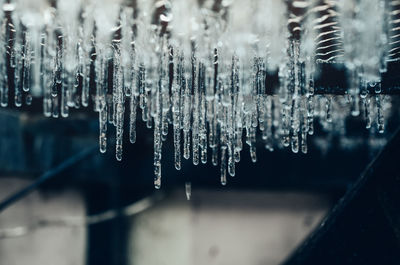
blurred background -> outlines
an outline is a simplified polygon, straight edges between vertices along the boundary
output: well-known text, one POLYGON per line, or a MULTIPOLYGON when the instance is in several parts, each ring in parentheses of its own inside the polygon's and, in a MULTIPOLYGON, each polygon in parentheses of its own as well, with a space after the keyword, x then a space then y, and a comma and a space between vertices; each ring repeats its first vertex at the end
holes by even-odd
POLYGON ((121 162, 115 161, 114 145, 109 145, 110 150, 103 155, 98 152, 97 116, 76 111, 67 119, 43 118, 40 112, 8 109, 2 109, 0 117, 0 159, 0 201, 38 180, 39 176, 72 159, 77 158, 63 170, 37 186, 27 196, 22 196, 0 212, 0 264, 62 264, 92 265, 141 264, 281 264, 321 222, 332 207, 360 175, 370 161, 374 158, 398 125, 396 115, 389 121, 385 135, 370 134, 357 124, 357 119, 348 121, 350 130, 347 137, 323 133, 319 130, 309 143, 309 155, 295 154, 283 148, 270 153, 262 145, 257 149, 258 163, 252 163, 247 148, 243 153, 242 161, 238 164, 236 177, 229 179, 226 187, 220 185, 219 168, 208 165, 193 166, 191 161, 184 161, 181 172, 173 168, 173 142, 168 139, 163 150, 163 185, 161 190, 155 190, 153 184, 153 139, 151 131, 138 122, 138 139, 136 144, 124 143, 124 157, 121 162), (187 200, 186 194, 191 183, 191 199, 187 200))

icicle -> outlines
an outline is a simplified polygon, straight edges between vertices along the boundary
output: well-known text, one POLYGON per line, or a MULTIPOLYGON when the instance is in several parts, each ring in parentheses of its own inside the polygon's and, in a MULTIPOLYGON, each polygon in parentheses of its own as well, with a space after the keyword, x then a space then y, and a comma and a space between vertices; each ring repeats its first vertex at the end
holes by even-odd
POLYGON ((191 182, 186 182, 185 185, 185 192, 187 200, 190 200, 191 198, 192 189, 191 186, 191 182))
MULTIPOLYGON (((41 93, 43 88, 41 86, 41 72, 43 61, 44 58, 42 57, 41 48, 41 36, 40 29, 36 28, 32 30, 32 50, 28 50, 33 54, 33 58, 29 59, 31 60, 30 64, 32 64, 32 71, 29 67, 28 71, 31 70, 33 74, 31 79, 32 85, 32 90, 31 92, 37 95, 41 93)), ((32 55, 28 56, 31 57, 32 55)))
POLYGON ((310 96, 307 101, 307 119, 308 133, 309 135, 313 135, 314 133, 314 96, 310 96))
POLYGON ((27 93, 30 89, 31 83, 31 66, 32 60, 31 39, 30 32, 26 31, 24 35, 25 39, 24 49, 23 54, 24 61, 23 62, 23 91, 27 93))
POLYGON ((222 147, 221 150, 221 159, 220 172, 221 176, 220 178, 221 184, 225 186, 227 183, 227 170, 226 151, 226 147, 222 147))
POLYGON ((113 82, 113 99, 114 113, 115 117, 114 120, 114 124, 116 127, 116 158, 119 162, 122 160, 123 138, 124 116, 125 108, 125 98, 123 82, 123 71, 121 63, 121 52, 119 43, 114 44, 114 59, 113 82))
POLYGON ((136 142, 136 121, 137 103, 137 97, 132 95, 130 98, 130 116, 129 137, 130 141, 132 144, 136 142))
POLYGON ((103 153, 105 153, 107 149, 107 117, 108 113, 107 109, 107 105, 104 98, 103 99, 100 104, 101 104, 99 114, 99 127, 100 125, 99 140, 100 152, 103 153))
POLYGON ((206 98, 205 94, 206 88, 205 89, 206 84, 205 67, 202 63, 200 69, 199 74, 199 88, 200 92, 199 94, 200 98, 199 115, 200 115, 199 120, 199 134, 200 140, 199 144, 200 150, 200 157, 202 164, 206 164, 207 162, 207 117, 206 102, 206 98))
POLYGON ((273 136, 272 131, 273 121, 272 102, 273 102, 271 96, 268 96, 266 99, 266 127, 265 132, 266 130, 265 146, 269 151, 273 151, 274 150, 273 143, 273 136))
POLYGON ((160 189, 161 187, 161 163, 155 163, 154 166, 154 185, 156 189, 160 189))
POLYGON ((301 143, 301 150, 303 154, 306 154, 308 152, 307 139, 307 132, 305 131, 302 132, 301 143))
POLYGON ((300 99, 296 98, 293 103, 292 112, 292 116, 291 121, 292 127, 291 148, 293 153, 298 153, 299 149, 299 132, 300 128, 299 107, 298 103, 300 99))
POLYGON ((88 64, 85 60, 84 53, 81 43, 78 43, 77 54, 78 60, 78 64, 79 66, 77 72, 77 83, 81 90, 81 102, 82 106, 87 107, 89 104, 89 100, 90 94, 89 96, 90 88, 90 61, 88 64))
POLYGON ((51 100, 52 94, 51 96, 52 81, 53 83, 51 70, 53 66, 54 67, 52 58, 49 56, 48 52, 50 44, 48 38, 47 33, 41 33, 41 47, 40 51, 42 59, 41 69, 40 70, 40 85, 43 89, 43 110, 44 116, 49 117, 51 116, 51 100))
POLYGON ((218 151, 217 147, 213 147, 212 150, 212 164, 215 166, 219 165, 218 164, 218 151))
MULTIPOLYGON (((159 189, 161 186, 161 150, 162 146, 161 133, 161 114, 160 112, 154 120, 155 125, 154 126, 154 182, 155 188, 159 189)), ((160 103, 159 96, 157 98, 158 104, 160 103)))
POLYGON ((182 169, 181 168, 181 106, 180 108, 181 102, 181 98, 180 73, 179 73, 181 65, 178 65, 177 72, 175 79, 176 84, 172 84, 172 105, 173 123, 173 127, 174 135, 173 133, 174 145, 174 160, 175 168, 178 170, 182 169))
MULTIPOLYGON (((8 98, 9 90, 7 70, 6 53, 8 49, 9 46, 7 44, 11 41, 10 38, 10 34, 9 25, 7 19, 4 19, 2 26, 1 33, 1 38, 3 42, 4 48, 3 46, 1 50, 2 52, 2 56, 1 62, 0 69, 3 74, 0 75, 1 76, 0 93, 0 104, 3 108, 4 107, 8 106, 8 98)), ((3 7, 4 12, 8 10, 4 10, 7 6, 8 5, 4 5, 3 7)))
POLYGON ((298 153, 299 149, 299 136, 298 132, 294 132, 294 133, 291 138, 291 148, 293 153, 298 153))
POLYGON ((371 128, 372 118, 371 120, 370 101, 371 101, 369 97, 365 98, 364 99, 365 116, 366 124, 366 128, 369 129, 371 128))
POLYGON ((301 136, 301 141, 300 145, 301 151, 304 155, 305 154, 308 152, 307 137, 307 136, 309 132, 308 115, 307 105, 308 99, 309 101, 308 97, 302 97, 301 104, 301 130, 300 128, 301 136))
POLYGON ((194 54, 192 56, 192 64, 191 89, 193 92, 193 103, 192 114, 193 120, 191 128, 192 134, 192 144, 193 160, 193 164, 198 166, 199 162, 199 147, 200 141, 199 132, 199 122, 200 115, 199 111, 200 97, 200 93, 198 85, 197 66, 197 60, 194 54))
POLYGON ((166 57, 168 56, 164 53, 161 59, 162 69, 161 89, 162 103, 161 101, 162 107, 162 140, 165 141, 167 137, 168 133, 168 124, 169 126, 168 119, 169 119, 171 102, 170 97, 171 88, 169 82, 169 72, 167 72, 167 68, 169 68, 170 64, 169 60, 166 57))
POLYGON ((379 133, 384 133, 385 125, 384 117, 382 99, 383 101, 383 97, 381 94, 377 94, 375 98, 376 99, 377 117, 377 128, 379 133))
POLYGON ((228 171, 230 176, 234 177, 235 175, 235 163, 233 154, 233 150, 230 150, 229 148, 228 152, 229 156, 228 154, 228 171))
POLYGON ((184 147, 184 151, 183 156, 186 160, 190 158, 190 132, 191 112, 191 97, 189 88, 187 83, 185 79, 183 79, 183 83, 182 85, 184 89, 184 95, 182 108, 183 114, 183 123, 184 147))
POLYGON ((190 157, 190 133, 191 132, 183 130, 185 131, 183 131, 184 139, 184 144, 183 142, 184 147, 184 151, 183 156, 185 159, 189 159, 190 157))
POLYGON ((326 121, 329 123, 333 122, 332 121, 332 98, 331 96, 327 96, 326 99, 326 121))
POLYGON ((367 129, 371 128, 371 122, 372 122, 370 110, 370 98, 368 94, 368 90, 365 84, 364 86, 360 93, 360 97, 362 100, 362 101, 364 108, 364 116, 366 123, 366 127, 367 129))
POLYGON ((220 162, 221 182, 225 186, 227 175, 234 176, 244 145, 248 145, 251 160, 255 163, 258 132, 267 151, 288 147, 295 153, 309 153, 308 138, 320 127, 330 135, 345 135, 347 116, 357 116, 363 111, 368 129, 374 120, 379 134, 385 130, 385 112, 390 106, 383 96, 394 89, 382 78, 387 70, 387 61, 399 60, 398 4, 381 0, 296 1, 292 3, 268 0, 249 3, 242 1, 228 1, 217 8, 204 0, 198 13, 185 0, 140 3, 140 7, 106 1, 100 5, 77 0, 67 4, 57 3, 57 11, 45 1, 36 9, 35 5, 27 7, 5 1, 0 17, 0 106, 7 107, 10 95, 15 106, 29 105, 41 96, 44 116, 49 117, 67 117, 77 108, 92 106, 99 116, 99 148, 101 153, 106 152, 111 125, 115 127, 115 154, 117 161, 122 159, 124 129, 129 126, 129 140, 135 144, 137 120, 141 120, 154 132, 154 184, 157 189, 161 187, 161 164, 162 146, 172 128, 174 148, 174 165, 177 170, 182 168, 181 159, 191 159, 194 165, 207 163, 209 152, 211 162, 215 167, 220 162), (345 96, 330 90, 341 89, 334 87, 314 87, 325 76, 317 77, 317 67, 324 71, 326 63, 340 64, 348 75, 348 86, 345 96), (228 8, 231 17, 244 16, 245 24, 225 16, 228 8), (263 6, 269 6, 267 17, 261 10, 263 6), (125 113, 125 107, 129 108, 129 115, 125 113))
POLYGON ((69 116, 69 107, 67 102, 68 100, 68 89, 65 84, 62 85, 61 92, 61 107, 60 105, 61 111, 61 116, 65 118, 69 116))
POLYGON ((250 152, 250 156, 253 163, 255 163, 257 161, 256 150, 256 128, 252 127, 249 130, 249 135, 248 137, 250 138, 249 142, 250 140, 249 148, 250 152))
POLYGON ((147 101, 146 96, 145 88, 146 78, 145 67, 142 62, 139 66, 139 70, 137 74, 138 75, 137 80, 137 86, 139 91, 140 97, 139 96, 140 102, 140 104, 139 105, 142 110, 142 119, 143 121, 147 121, 147 116, 146 111, 147 113, 146 104, 147 101))
POLYGON ((286 102, 283 104, 282 113, 282 144, 284 147, 288 147, 290 144, 290 108, 286 102))
POLYGON ((162 116, 162 94, 163 90, 162 83, 162 78, 163 66, 161 62, 157 69, 161 75, 159 76, 160 80, 158 80, 158 84, 154 90, 154 108, 151 110, 154 111, 154 184, 156 189, 159 189, 161 186, 161 168, 162 146, 162 121, 163 123, 162 116))
POLYGON ((180 129, 175 126, 174 131, 174 147, 175 151, 174 156, 175 167, 178 171, 179 170, 181 169, 181 133, 180 129))
MULTIPOLYGON (((15 106, 20 107, 22 106, 22 89, 23 81, 21 77, 22 77, 23 59, 23 52, 19 50, 15 49, 14 49, 13 53, 14 53, 15 66, 14 73, 14 84, 15 88, 14 102, 15 106)), ((49 111, 45 111, 45 115, 45 116, 49 117, 51 115, 46 115, 49 111)), ((46 100, 47 99, 42 100, 45 102, 46 100)), ((43 96, 46 98, 46 95, 43 96)))

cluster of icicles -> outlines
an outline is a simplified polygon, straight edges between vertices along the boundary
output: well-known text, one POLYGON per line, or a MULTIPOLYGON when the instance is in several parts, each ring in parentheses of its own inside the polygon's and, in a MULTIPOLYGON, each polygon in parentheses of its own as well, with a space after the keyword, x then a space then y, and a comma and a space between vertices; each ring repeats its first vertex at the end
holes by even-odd
POLYGON ((31 103, 33 97, 42 97, 44 115, 48 117, 67 117, 71 108, 92 107, 99 113, 100 137, 100 152, 106 152, 111 124, 116 130, 116 158, 121 161, 123 154, 123 140, 128 133, 131 144, 136 141, 136 121, 141 120, 154 130, 154 171, 156 188, 161 187, 161 170, 162 146, 169 132, 173 131, 175 169, 181 169, 182 158, 191 159, 195 165, 209 161, 221 167, 221 184, 226 184, 228 175, 235 176, 235 164, 239 162, 244 145, 248 145, 252 161, 256 161, 256 139, 259 134, 267 150, 289 146, 294 153, 307 153, 307 136, 314 134, 314 124, 317 120, 323 129, 332 132, 345 133, 345 117, 364 115, 367 128, 383 133, 385 124, 385 112, 390 106, 390 98, 380 94, 380 79, 388 60, 397 60, 397 14, 398 2, 378 0, 350 1, 288 1, 266 0, 242 1, 179 0, 171 1, 92 1, 77 0, 71 1, 20 0, 4 3, 0 36, 0 53, 6 55, 0 57, 0 99, 2 107, 12 102, 17 106, 31 103), (350 74, 349 89, 345 95, 315 95, 314 72, 318 64, 343 63, 350 74), (7 79, 7 73, 14 73, 14 83, 7 79), (276 73, 278 81, 270 81, 276 73), (374 94, 368 93, 374 87, 374 94))

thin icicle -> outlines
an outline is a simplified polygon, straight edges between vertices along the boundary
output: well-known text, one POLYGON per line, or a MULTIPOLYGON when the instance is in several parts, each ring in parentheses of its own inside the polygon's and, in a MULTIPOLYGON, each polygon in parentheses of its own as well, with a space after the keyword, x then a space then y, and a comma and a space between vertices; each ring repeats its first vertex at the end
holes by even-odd
POLYGON ((102 100, 100 109, 101 108, 99 112, 99 128, 100 126, 99 141, 100 151, 101 153, 105 153, 107 149, 107 112, 108 114, 107 108, 107 104, 106 104, 104 99, 102 100))
POLYGON ((185 192, 187 200, 190 200, 191 198, 192 191, 191 182, 186 182, 185 185, 185 192))
POLYGON ((221 152, 220 173, 220 178, 221 184, 225 186, 227 183, 227 169, 226 152, 226 148, 222 147, 224 148, 221 148, 221 152))
POLYGON ((130 113, 129 132, 129 137, 130 141, 132 144, 136 142, 136 125, 137 107, 137 101, 138 103, 137 97, 132 95, 130 98, 130 113))
POLYGON ((385 127, 384 115, 383 102, 383 95, 379 94, 374 98, 376 99, 377 117, 377 128, 379 133, 384 133, 385 127))

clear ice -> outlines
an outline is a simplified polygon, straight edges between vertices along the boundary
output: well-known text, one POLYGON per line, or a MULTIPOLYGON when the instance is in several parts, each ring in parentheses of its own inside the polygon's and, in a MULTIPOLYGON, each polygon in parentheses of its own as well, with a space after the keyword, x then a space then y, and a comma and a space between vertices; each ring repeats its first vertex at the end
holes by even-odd
MULTIPOLYGON (((175 169, 181 170, 182 157, 196 165, 209 162, 220 167, 220 182, 226 186, 228 176, 235 177, 235 166, 241 159, 245 143, 252 161, 257 162, 257 141, 258 135, 268 151, 286 147, 297 153, 308 153, 308 137, 314 134, 314 123, 319 122, 324 130, 332 131, 339 130, 347 116, 364 116, 367 129, 375 127, 377 132, 383 133, 386 121, 385 114, 390 105, 390 97, 381 94, 381 75, 387 71, 387 62, 400 59, 400 5, 398 1, 371 0, 305 0, 281 1, 277 0, 231 1, 160 0, 156 1, 138 0, 127 4, 122 1, 96 0, 47 1, 18 0, 2 2, 0 41, 0 83, 0 105, 6 108, 12 101, 15 106, 30 105, 34 96, 43 98, 43 112, 46 117, 68 117, 72 108, 93 108, 99 115, 99 147, 102 154, 108 150, 109 126, 115 126, 115 155, 117 160, 123 160, 123 140, 126 136, 132 144, 136 142, 136 124, 141 121, 154 131, 154 186, 161 188, 162 145, 168 137, 173 139, 175 169), (349 72, 349 86, 344 95, 316 95, 314 84, 315 69, 322 64, 342 63, 349 72), (9 78, 8 72, 13 73, 13 82, 9 78), (277 76, 278 82, 273 81, 273 76, 277 76)), ((190 200, 191 184, 185 183, 186 193, 190 200)))

